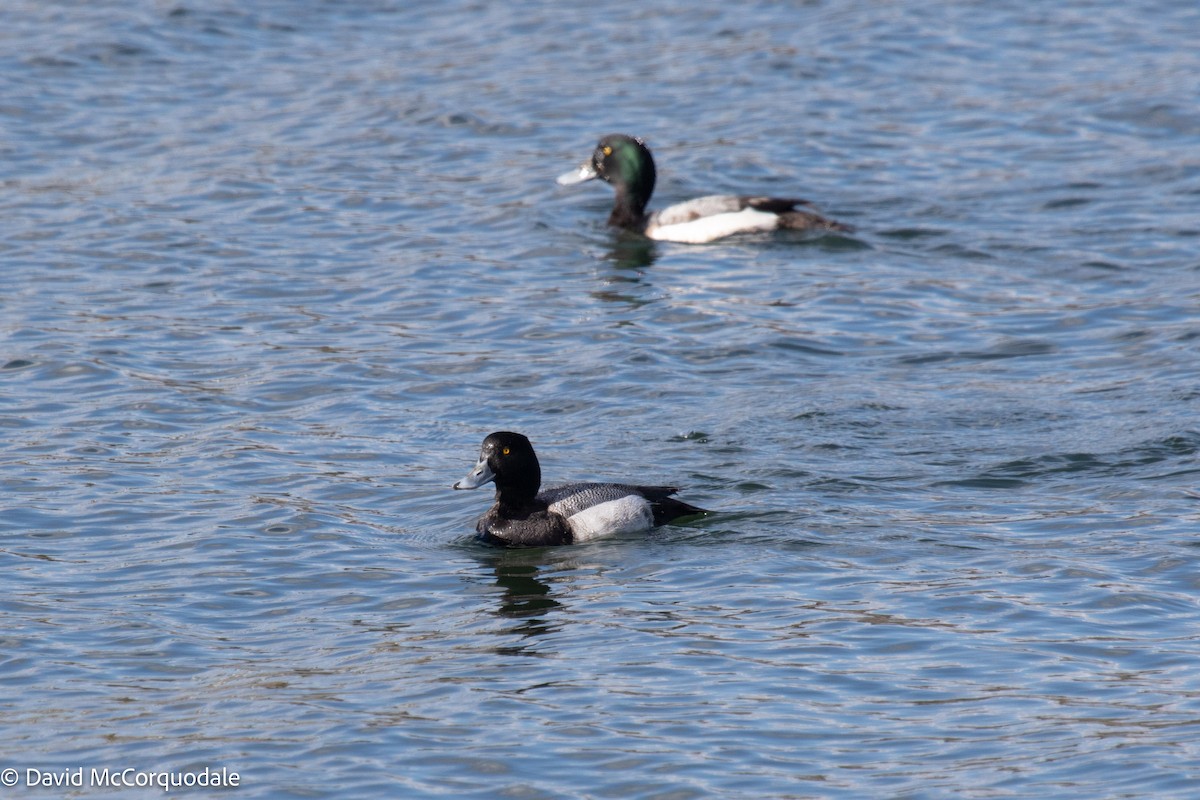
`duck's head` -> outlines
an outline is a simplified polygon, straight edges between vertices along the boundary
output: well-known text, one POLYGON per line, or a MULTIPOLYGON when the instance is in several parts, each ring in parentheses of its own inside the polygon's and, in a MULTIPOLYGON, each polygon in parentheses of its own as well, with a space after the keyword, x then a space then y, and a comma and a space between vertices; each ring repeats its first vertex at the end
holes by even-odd
POLYGON ((540 486, 540 465, 529 439, 522 434, 510 432, 495 432, 486 437, 482 444, 478 462, 468 475, 454 484, 453 489, 473 489, 490 482, 495 482, 498 495, 505 495, 510 501, 521 502, 534 498, 540 486))
POLYGON ((599 178, 613 186, 617 196, 613 213, 609 220, 610 224, 626 226, 640 221, 644 215, 645 207, 651 196, 656 182, 656 170, 650 151, 640 139, 621 134, 610 134, 601 139, 591 157, 578 168, 558 177, 556 182, 561 185, 571 185, 599 178))

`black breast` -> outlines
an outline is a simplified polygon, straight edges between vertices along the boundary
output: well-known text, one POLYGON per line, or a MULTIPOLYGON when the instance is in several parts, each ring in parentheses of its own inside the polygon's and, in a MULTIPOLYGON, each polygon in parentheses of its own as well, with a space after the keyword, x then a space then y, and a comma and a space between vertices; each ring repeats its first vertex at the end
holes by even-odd
POLYGON ((511 547, 552 546, 570 544, 574 540, 565 519, 561 515, 542 508, 519 512, 508 510, 502 511, 495 506, 477 522, 477 532, 481 539, 490 543, 511 547))

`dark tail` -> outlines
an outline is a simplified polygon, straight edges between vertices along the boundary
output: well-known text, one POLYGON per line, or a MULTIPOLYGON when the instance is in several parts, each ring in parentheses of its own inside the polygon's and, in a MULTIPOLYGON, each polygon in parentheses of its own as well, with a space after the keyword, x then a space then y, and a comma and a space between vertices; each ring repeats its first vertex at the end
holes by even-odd
POLYGON ((802 230, 820 230, 846 232, 854 231, 851 226, 823 217, 816 213, 804 211, 789 211, 779 215, 779 228, 802 230))
POLYGON ((744 196, 740 198, 743 208, 748 206, 757 210, 776 214, 779 218, 779 227, 798 230, 821 230, 847 232, 854 230, 851 226, 823 217, 815 212, 796 210, 796 206, 810 206, 810 201, 797 198, 759 197, 744 196))
POLYGON ((638 486, 636 490, 650 501, 654 516, 654 522, 656 526, 666 524, 675 519, 687 516, 706 515, 710 512, 669 496, 679 491, 678 487, 664 486, 638 486))

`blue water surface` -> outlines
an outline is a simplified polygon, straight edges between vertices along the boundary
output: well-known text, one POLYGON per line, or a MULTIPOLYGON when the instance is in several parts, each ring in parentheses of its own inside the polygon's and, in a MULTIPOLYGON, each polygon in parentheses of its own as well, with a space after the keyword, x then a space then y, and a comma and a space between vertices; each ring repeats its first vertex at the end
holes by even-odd
POLYGON ((1194 798, 1200 785, 1200 217, 1200 112, 1195 101, 1200 10, 1192 3, 706 3, 96 2, 11 1, 0 14, 0 555, 6 588, 0 595, 0 768, 18 770, 11 797, 164 796, 159 788, 29 785, 29 772, 236 770, 236 798, 1194 798), (451 492, 491 430, 528 433, 547 478, 679 483, 683 499, 716 512, 697 521, 578 546, 503 552, 471 539, 491 492, 451 492), (658 158, 657 206, 711 192, 800 196, 857 230, 837 235, 756 234, 705 246, 652 243, 606 229, 611 190, 553 183, 612 131, 644 136, 658 158))

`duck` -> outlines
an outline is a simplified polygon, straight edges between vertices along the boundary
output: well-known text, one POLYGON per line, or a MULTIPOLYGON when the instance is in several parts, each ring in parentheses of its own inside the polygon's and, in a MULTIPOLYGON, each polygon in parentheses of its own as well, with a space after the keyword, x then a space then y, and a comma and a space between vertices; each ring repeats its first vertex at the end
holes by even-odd
POLYGON ((759 196, 711 195, 673 205, 659 211, 647 213, 646 207, 655 186, 656 170, 653 157, 642 139, 622 134, 610 134, 601 138, 590 158, 577 168, 557 177, 557 184, 565 186, 582 183, 598 178, 612 185, 615 191, 615 203, 608 220, 608 225, 641 234, 655 240, 695 244, 705 243, 740 233, 789 229, 805 231, 849 232, 851 227, 810 211, 798 210, 796 206, 809 205, 808 200, 759 196))
POLYGON ((495 504, 477 521, 476 534, 484 542, 507 547, 537 547, 575 544, 615 535, 642 532, 683 517, 709 514, 705 510, 671 497, 679 491, 678 487, 594 482, 570 483, 542 488, 540 464, 530 440, 521 433, 499 431, 489 435, 483 440, 478 461, 467 476, 453 484, 453 489, 474 489, 491 482, 496 486, 495 504))

